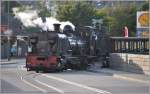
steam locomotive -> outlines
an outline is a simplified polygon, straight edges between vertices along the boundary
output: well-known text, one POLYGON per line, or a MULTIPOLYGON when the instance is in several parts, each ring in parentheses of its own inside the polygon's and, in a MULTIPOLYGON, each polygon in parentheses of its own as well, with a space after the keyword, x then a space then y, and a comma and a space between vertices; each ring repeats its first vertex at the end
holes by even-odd
POLYGON ((98 57, 98 49, 97 49, 95 44, 97 39, 93 36, 86 36, 90 39, 85 39, 80 36, 73 33, 73 31, 70 26, 65 26, 64 29, 63 33, 60 32, 60 24, 54 24, 54 30, 56 32, 36 32, 29 36, 29 42, 28 53, 26 59, 26 65, 27 71, 34 70, 37 72, 42 71, 62 71, 68 69, 86 69, 89 63, 90 61, 90 63, 97 59, 98 57), (94 37, 94 41, 93 39, 94 37))
MULTIPOLYGON (((75 36, 69 36, 68 38, 67 34, 61 33, 59 30, 60 24, 54 24, 55 30, 54 32, 36 32, 29 36, 29 44, 28 53, 26 59, 26 65, 27 71, 31 70, 35 70, 37 72, 41 71, 45 71, 54 70, 61 71, 65 69, 72 68, 76 68, 73 66, 79 67, 80 65, 79 59, 76 55, 76 57, 71 56, 74 55, 72 54, 79 55, 78 51, 77 50, 76 45, 80 46, 83 45, 82 41, 77 39, 75 36), (77 51, 74 51, 75 50, 77 51), (75 62, 72 62, 73 61, 75 62), (77 61, 79 62, 76 62, 77 61)), ((72 31, 70 27, 64 30, 66 31, 68 30, 72 31)))

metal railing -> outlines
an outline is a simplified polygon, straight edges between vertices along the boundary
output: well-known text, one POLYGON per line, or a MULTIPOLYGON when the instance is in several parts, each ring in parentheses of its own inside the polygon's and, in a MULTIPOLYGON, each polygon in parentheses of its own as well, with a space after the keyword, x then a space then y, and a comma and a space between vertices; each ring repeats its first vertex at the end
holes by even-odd
POLYGON ((149 54, 149 40, 148 38, 144 38, 130 37, 126 38, 122 37, 111 37, 112 48, 111 52, 112 50, 112 53, 126 53, 141 54, 149 54))

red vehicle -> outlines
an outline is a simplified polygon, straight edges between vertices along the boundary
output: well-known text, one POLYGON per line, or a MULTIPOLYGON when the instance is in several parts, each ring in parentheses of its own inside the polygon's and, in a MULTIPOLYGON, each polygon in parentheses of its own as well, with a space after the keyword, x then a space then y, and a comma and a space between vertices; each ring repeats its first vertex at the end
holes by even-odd
POLYGON ((29 36, 29 44, 28 53, 26 59, 26 65, 27 71, 31 70, 35 70, 36 72, 43 71, 56 70, 60 71, 63 70, 64 66, 63 58, 62 57, 62 53, 65 54, 66 54, 67 47, 66 37, 67 39, 66 35, 58 32, 37 32, 33 34, 31 35, 33 36, 29 36))

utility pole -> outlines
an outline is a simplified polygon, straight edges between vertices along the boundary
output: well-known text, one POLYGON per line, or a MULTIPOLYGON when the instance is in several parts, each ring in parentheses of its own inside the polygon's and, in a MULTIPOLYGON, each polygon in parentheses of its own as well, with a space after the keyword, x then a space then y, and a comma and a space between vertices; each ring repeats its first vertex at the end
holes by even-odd
MULTIPOLYGON (((9 32, 12 32, 8 30, 7 33, 8 31, 8 37, 7 35, 8 39, 8 54, 7 52, 8 56, 8 62, 10 59, 10 48, 11 50, 10 45, 10 36, 9 32)), ((7 2, 8 6, 7 8, 8 8, 7 12, 8 12, 7 16, 8 14, 8 29, 10 29, 10 28, 9 24, 10 26, 9 21, 10 23, 9 14, 10 16, 9 11, 9 1, 7 1, 8 3, 7 2)))

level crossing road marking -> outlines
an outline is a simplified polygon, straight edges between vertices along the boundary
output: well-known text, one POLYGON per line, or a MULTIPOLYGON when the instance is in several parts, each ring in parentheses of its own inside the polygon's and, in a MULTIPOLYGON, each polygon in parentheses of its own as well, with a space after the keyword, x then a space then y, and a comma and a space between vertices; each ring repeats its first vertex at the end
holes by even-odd
POLYGON ((20 68, 22 70, 26 70, 25 65, 21 65, 20 68))
MULTIPOLYGON (((113 94, 110 92, 99 89, 91 87, 81 84, 73 82, 60 78, 54 76, 50 76, 45 74, 41 74, 41 75, 46 77, 52 79, 62 82, 72 85, 83 88, 96 92, 98 93, 96 94, 113 94)), ((50 86, 37 80, 34 81, 38 82, 41 83, 41 84, 46 86, 50 88, 52 88, 59 92, 60 93, 64 93, 64 91, 58 89, 52 86, 50 86)), ((24 82, 42 91, 46 93, 46 90, 43 89, 36 86, 25 80, 23 80, 24 82)), ((21 67, 21 70, 23 70, 23 67, 21 67)), ((22 77, 21 79, 23 79, 22 77)))
MULTIPOLYGON (((21 78, 21 82, 22 81, 27 84, 30 85, 30 86, 35 88, 39 90, 45 94, 47 94, 47 91, 46 90, 39 87, 31 83, 24 79, 25 78, 23 77, 27 75, 21 75, 23 73, 18 73, 20 74, 21 78)), ((18 66, 17 68, 19 72, 20 70, 18 69, 24 70, 23 64, 22 66, 18 66)), ((29 75, 34 73, 29 73, 31 74, 26 74, 29 75)))
POLYGON ((57 88, 47 84, 40 81, 36 79, 35 81, 39 83, 52 89, 60 93, 64 93, 65 92, 57 88))
POLYGON ((32 84, 24 79, 23 78, 22 76, 21 79, 21 80, 25 83, 31 86, 36 88, 44 93, 47 93, 47 91, 41 88, 36 86, 37 85, 32 84))
MULTIPOLYGON (((65 92, 61 90, 56 88, 57 87, 54 87, 39 81, 40 80, 35 79, 37 80, 34 79, 34 81, 38 82, 40 84, 50 88, 60 93, 64 93, 65 92)), ((47 93, 47 91, 41 88, 36 86, 33 84, 32 84, 24 79, 23 78, 22 76, 21 79, 21 80, 27 84, 31 86, 36 88, 45 93, 47 93)), ((21 70, 24 70, 24 65, 23 65, 19 67, 21 70)), ((33 74, 32 72, 31 74, 33 74)), ((34 76, 33 78, 35 78, 34 76)))
POLYGON ((48 75, 44 74, 41 75, 44 76, 48 78, 56 80, 62 82, 72 85, 83 88, 96 92, 99 94, 111 94, 113 93, 109 92, 95 88, 91 87, 81 84, 74 82, 69 81, 64 79, 53 76, 48 75))

